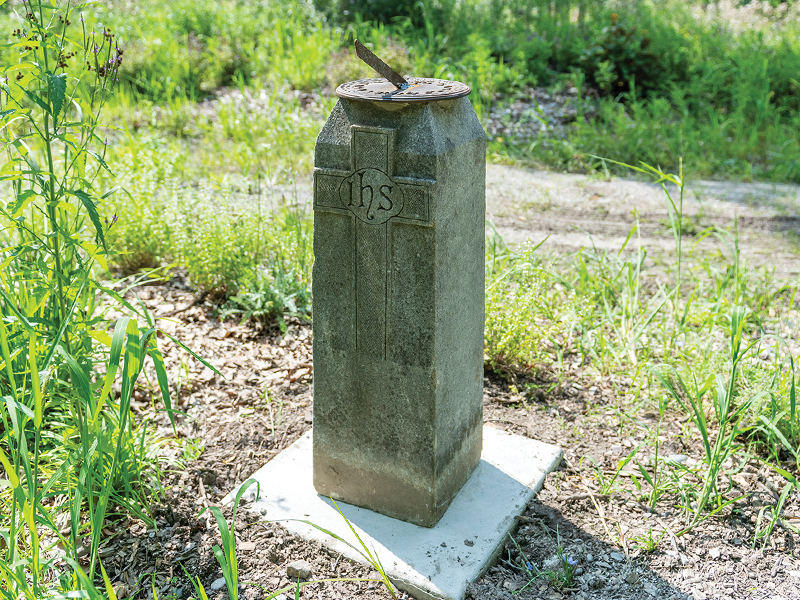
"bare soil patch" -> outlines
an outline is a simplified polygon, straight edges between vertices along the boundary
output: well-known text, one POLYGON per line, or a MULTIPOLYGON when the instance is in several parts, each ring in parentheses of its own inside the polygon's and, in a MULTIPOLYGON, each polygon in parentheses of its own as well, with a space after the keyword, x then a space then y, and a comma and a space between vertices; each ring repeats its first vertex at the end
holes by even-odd
MULTIPOLYGON (((562 469, 548 477, 545 488, 520 519, 514 538, 528 561, 542 569, 553 562, 558 546, 579 564, 573 587, 558 589, 542 577, 530 586, 522 570, 512 567, 522 561, 517 547, 510 539, 502 556, 469 591, 475 599, 514 598, 687 598, 800 598, 800 538, 778 528, 764 550, 748 545, 759 508, 777 500, 777 485, 768 471, 749 465, 738 485, 751 495, 733 511, 707 521, 692 535, 675 538, 667 532, 656 550, 647 554, 636 540, 650 531, 679 531, 684 519, 670 501, 652 511, 622 495, 600 495, 591 462, 608 474, 638 440, 618 424, 615 409, 629 382, 611 377, 602 381, 588 380, 578 364, 568 364, 564 374, 541 374, 536 380, 485 373, 485 422, 507 431, 560 445, 567 456, 562 469)), ((220 368, 221 378, 167 343, 163 345, 173 382, 181 382, 177 398, 179 436, 194 440, 203 451, 183 468, 172 467, 164 477, 164 496, 154 507, 158 527, 150 530, 134 519, 120 527, 101 551, 106 568, 123 593, 120 597, 151 598, 153 581, 160 597, 188 597, 192 588, 181 567, 204 583, 212 599, 224 600, 228 593, 220 587, 222 574, 210 548, 220 540, 210 513, 197 516, 205 506, 218 505, 226 494, 312 426, 311 363, 311 332, 308 324, 292 323, 284 336, 277 329, 263 332, 246 325, 216 322, 206 305, 183 311, 177 320, 161 322, 192 348, 220 368)), ((297 560, 307 560, 314 579, 333 577, 376 577, 368 568, 331 554, 288 533, 280 526, 246 510, 246 503, 236 519, 243 598, 265 598, 272 590, 291 585, 286 566, 297 560)), ((375 583, 322 583, 302 588, 302 598, 387 598, 386 592, 375 583)), ((137 294, 157 316, 192 303, 192 293, 167 285, 142 288, 137 294)), ((665 425, 663 452, 700 456, 699 444, 685 446, 680 415, 672 415, 665 425)), ((172 435, 164 414, 151 411, 149 392, 140 389, 135 407, 139 417, 159 424, 162 436, 172 435)), ((800 497, 788 502, 783 517, 800 520, 800 497)), ((641 415, 643 421, 654 420, 656 415, 641 415)))

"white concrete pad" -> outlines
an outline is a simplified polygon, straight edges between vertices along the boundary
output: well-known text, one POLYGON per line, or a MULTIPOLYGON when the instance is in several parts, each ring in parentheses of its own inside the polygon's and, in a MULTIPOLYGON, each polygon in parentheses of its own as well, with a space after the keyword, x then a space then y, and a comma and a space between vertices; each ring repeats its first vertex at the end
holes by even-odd
MULTIPOLYGON (((562 453, 560 448, 485 426, 482 458, 476 469, 436 526, 429 529, 403 522, 368 510, 343 503, 337 504, 372 553, 377 555, 388 575, 398 588, 405 590, 418 599, 462 600, 468 584, 483 574, 500 549, 514 523, 514 517, 521 514, 535 493, 541 489, 546 474, 558 466, 562 453)), ((271 521, 278 520, 291 532, 307 540, 318 540, 325 546, 354 560, 365 563, 364 557, 347 545, 296 519, 309 521, 336 534, 360 549, 359 543, 330 499, 317 494, 312 484, 312 432, 310 431, 251 476, 260 483, 260 496, 252 507, 271 521)), ((230 502, 235 490, 225 499, 230 502)), ((254 494, 255 486, 247 492, 254 494)))

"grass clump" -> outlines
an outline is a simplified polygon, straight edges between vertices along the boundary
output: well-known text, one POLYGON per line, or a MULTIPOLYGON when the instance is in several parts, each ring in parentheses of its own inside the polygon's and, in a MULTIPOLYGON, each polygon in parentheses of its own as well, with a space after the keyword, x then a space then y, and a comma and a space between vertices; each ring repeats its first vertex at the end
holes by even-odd
POLYGON ((310 281, 313 252, 311 240, 311 217, 302 206, 284 196, 269 203, 255 185, 244 193, 237 187, 223 183, 206 188, 182 185, 170 169, 145 169, 129 172, 129 195, 115 207, 118 225, 111 238, 119 249, 115 261, 124 274, 143 268, 182 268, 194 287, 219 305, 222 317, 236 316, 265 323, 283 320, 283 316, 307 316, 310 312, 310 281))
POLYGON ((486 325, 486 350, 489 362, 495 369, 534 370, 543 363, 562 364, 564 356, 564 349, 572 345, 574 324, 581 320, 581 308, 574 293, 567 291, 561 282, 555 282, 543 267, 542 260, 536 253, 546 240, 535 246, 528 245, 519 253, 512 253, 503 243, 501 238, 495 234, 487 248, 486 325), (560 302, 553 302, 551 294, 554 288, 560 296, 560 302))

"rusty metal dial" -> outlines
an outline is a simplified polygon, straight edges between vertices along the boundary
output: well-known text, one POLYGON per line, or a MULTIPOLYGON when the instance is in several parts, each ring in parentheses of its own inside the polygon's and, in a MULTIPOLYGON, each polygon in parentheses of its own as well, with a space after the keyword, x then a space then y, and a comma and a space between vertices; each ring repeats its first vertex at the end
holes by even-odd
POLYGON ((471 88, 464 83, 437 79, 408 77, 406 81, 410 84, 406 87, 400 88, 385 78, 363 79, 344 83, 335 90, 338 97, 354 100, 385 102, 427 102, 460 98, 470 94, 471 88))

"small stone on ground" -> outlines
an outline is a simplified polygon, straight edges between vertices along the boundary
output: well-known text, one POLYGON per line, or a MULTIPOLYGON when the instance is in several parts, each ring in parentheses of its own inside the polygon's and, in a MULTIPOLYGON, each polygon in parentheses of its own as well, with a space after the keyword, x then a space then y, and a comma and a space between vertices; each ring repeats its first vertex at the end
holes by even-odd
POLYGON ((287 565, 286 571, 288 576, 293 579, 299 578, 305 580, 311 579, 311 571, 309 563, 304 560, 298 560, 287 565))
POLYGON ((214 581, 211 585, 211 590, 216 591, 222 589, 226 584, 224 577, 222 577, 215 580, 214 581))

